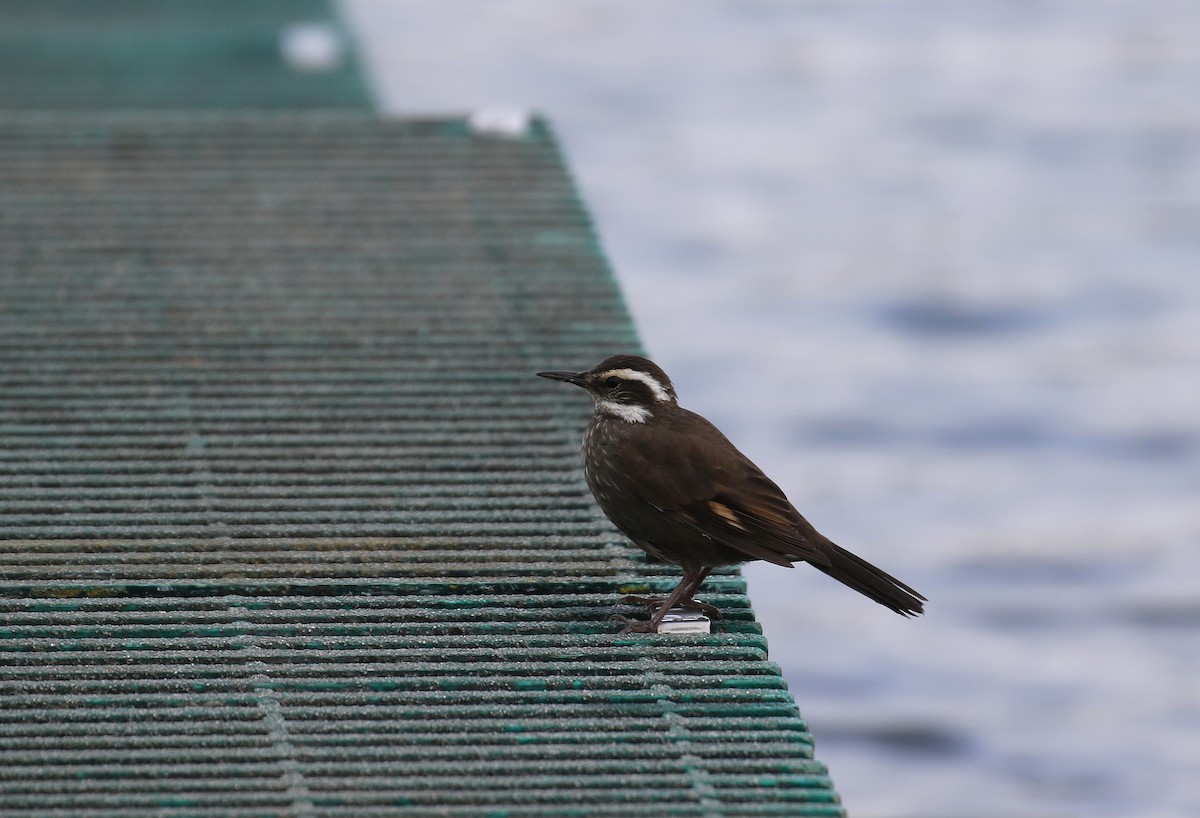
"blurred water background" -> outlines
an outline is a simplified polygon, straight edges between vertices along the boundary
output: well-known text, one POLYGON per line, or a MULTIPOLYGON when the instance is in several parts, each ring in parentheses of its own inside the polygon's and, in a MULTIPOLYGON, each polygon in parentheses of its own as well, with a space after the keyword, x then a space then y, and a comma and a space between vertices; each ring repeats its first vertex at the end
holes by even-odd
MULTIPOLYGON (((708 416, 780 483, 817 528, 925 592, 931 600, 926 618, 906 622, 811 571, 748 566, 754 606, 850 813, 858 818, 910 816, 1121 816, 1181 818, 1200 816, 1200 4, 1192 0, 570 0, 342 0, 384 109, 395 112, 460 112, 494 104, 528 107, 548 115, 566 151, 649 351, 674 376, 683 404, 708 416)), ((585 366, 592 361, 554 361, 546 367, 585 366)))

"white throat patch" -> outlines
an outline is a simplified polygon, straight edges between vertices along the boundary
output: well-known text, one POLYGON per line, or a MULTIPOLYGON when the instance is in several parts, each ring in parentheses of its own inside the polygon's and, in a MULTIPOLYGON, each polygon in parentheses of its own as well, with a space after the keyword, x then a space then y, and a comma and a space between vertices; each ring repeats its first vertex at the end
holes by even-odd
POLYGON ((619 418, 627 423, 644 423, 651 417, 650 410, 645 407, 637 407, 630 403, 618 403, 614 401, 596 401, 596 411, 619 418))
POLYGON ((612 416, 629 423, 643 423, 653 415, 646 407, 629 404, 623 404, 609 400, 600 400, 595 403, 597 411, 612 416))
POLYGON ((671 402, 672 398, 660 382, 647 373, 626 368, 609 370, 601 374, 599 378, 616 377, 627 380, 636 380, 648 386, 657 401, 671 402))

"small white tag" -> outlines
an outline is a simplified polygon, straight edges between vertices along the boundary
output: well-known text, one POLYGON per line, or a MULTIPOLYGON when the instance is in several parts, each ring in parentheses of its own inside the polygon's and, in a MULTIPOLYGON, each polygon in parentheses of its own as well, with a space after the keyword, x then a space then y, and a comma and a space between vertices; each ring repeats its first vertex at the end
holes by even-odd
POLYGON ((701 610, 681 608, 672 608, 662 619, 657 629, 657 633, 710 633, 711 621, 701 610))
POLYGON ((289 25, 281 32, 279 45, 284 61, 295 71, 316 73, 333 71, 342 64, 345 54, 345 45, 338 31, 328 24, 319 22, 302 22, 289 25))
POLYGON ((527 135, 533 120, 533 114, 527 109, 512 107, 490 107, 477 110, 469 116, 469 126, 472 132, 479 136, 513 139, 520 139, 527 135))

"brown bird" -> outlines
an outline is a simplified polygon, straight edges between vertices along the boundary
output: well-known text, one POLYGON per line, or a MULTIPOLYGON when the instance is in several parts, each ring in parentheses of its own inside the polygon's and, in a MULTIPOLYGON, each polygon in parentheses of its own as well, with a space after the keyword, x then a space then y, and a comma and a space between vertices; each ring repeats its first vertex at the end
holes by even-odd
POLYGON ((822 536, 789 502, 783 491, 706 419, 678 405, 674 386, 660 367, 643 357, 618 354, 582 372, 546 371, 536 375, 581 386, 592 398, 596 408, 583 438, 582 455, 586 481, 599 506, 614 524, 653 559, 681 566, 683 579, 666 598, 626 597, 654 611, 648 622, 614 616, 626 625, 622 633, 655 632, 666 613, 674 607, 698 608, 719 617, 719 610, 693 598, 713 568, 760 559, 788 568, 801 560, 897 613, 907 616, 922 614, 925 597, 906 584, 822 536))

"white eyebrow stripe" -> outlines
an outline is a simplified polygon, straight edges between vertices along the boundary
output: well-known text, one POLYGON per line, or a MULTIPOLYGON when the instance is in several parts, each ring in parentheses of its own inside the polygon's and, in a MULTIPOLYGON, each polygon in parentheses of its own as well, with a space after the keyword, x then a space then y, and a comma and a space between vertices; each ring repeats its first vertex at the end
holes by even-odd
POLYGON ((629 380, 639 381, 648 386, 658 401, 670 402, 671 398, 660 382, 647 373, 627 368, 609 370, 601 374, 601 379, 613 376, 629 380))

